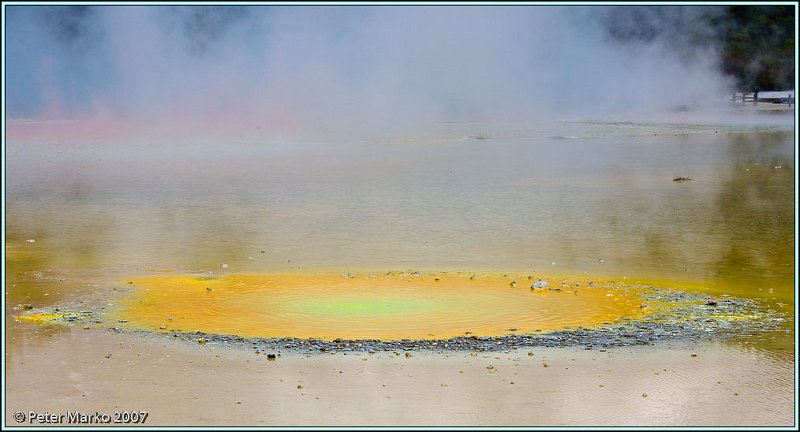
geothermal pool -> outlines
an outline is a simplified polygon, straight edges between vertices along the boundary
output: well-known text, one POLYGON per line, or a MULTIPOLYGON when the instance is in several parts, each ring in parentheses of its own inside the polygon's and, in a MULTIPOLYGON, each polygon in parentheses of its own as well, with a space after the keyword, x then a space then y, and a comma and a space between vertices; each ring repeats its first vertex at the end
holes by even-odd
MULTIPOLYGON (((733 123, 706 124, 610 122, 454 123, 391 138, 263 142, 231 141, 111 143, 30 141, 8 143, 6 260, 8 319, 18 313, 9 307, 25 303, 37 308, 91 299, 119 282, 132 291, 130 300, 106 301, 126 326, 160 331, 177 329, 254 336, 285 336, 331 338, 443 338, 470 333, 496 335, 600 324, 643 313, 635 294, 608 296, 573 284, 593 280, 656 280, 663 286, 713 296, 730 295, 754 300, 788 317, 782 330, 793 328, 794 280, 794 146, 792 125, 774 121, 763 124, 733 123), (563 291, 531 292, 527 275, 564 275, 568 282, 563 291), (422 275, 399 277, 409 267, 422 275), (691 182, 672 182, 675 176, 690 177, 691 182), (469 279, 472 273, 501 276, 469 279)), ((778 344, 788 349, 794 343, 784 336, 778 344)), ((561 278, 553 278, 549 285, 561 288, 561 278)))
POLYGON ((485 336, 532 333, 579 326, 594 326, 613 323, 624 317, 634 318, 642 314, 642 298, 623 289, 590 287, 586 282, 553 283, 544 289, 529 288, 539 278, 490 276, 475 277, 463 274, 438 276, 400 275, 312 276, 288 275, 231 275, 219 277, 161 276, 138 278, 128 281, 137 289, 132 295, 117 303, 107 315, 112 320, 122 320, 125 327, 159 331, 200 332, 265 338, 368 339, 394 340, 401 339, 444 339, 466 335, 485 336))

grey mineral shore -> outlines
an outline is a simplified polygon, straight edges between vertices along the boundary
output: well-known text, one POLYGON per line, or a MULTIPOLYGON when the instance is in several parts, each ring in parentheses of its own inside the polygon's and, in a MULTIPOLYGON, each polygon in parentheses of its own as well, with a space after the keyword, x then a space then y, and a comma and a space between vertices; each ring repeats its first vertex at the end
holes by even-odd
MULTIPOLYGON (((650 293, 642 296, 645 301, 666 302, 672 305, 667 312, 645 316, 637 319, 627 318, 600 327, 568 329, 489 337, 483 336, 460 336, 447 339, 393 340, 363 339, 342 339, 326 340, 310 338, 249 338, 241 336, 195 332, 142 330, 123 327, 109 327, 108 331, 197 342, 203 345, 220 345, 232 348, 250 349, 263 354, 281 352, 305 354, 343 352, 420 351, 503 351, 528 347, 583 347, 587 349, 654 344, 671 341, 696 341, 728 338, 737 335, 746 335, 778 329, 785 318, 779 313, 769 309, 753 300, 729 297, 724 297, 715 304, 708 304, 705 295, 655 289, 650 293)), ((61 306, 62 317, 59 322, 69 325, 101 324, 100 315, 93 311, 68 312, 69 306, 61 306)))

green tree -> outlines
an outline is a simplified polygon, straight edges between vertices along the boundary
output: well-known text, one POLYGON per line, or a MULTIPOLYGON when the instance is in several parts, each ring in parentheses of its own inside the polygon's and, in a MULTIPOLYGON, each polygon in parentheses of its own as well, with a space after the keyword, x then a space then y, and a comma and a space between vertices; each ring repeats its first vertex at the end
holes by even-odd
POLYGON ((790 6, 728 6, 725 14, 721 16, 715 24, 718 29, 719 41, 721 45, 721 68, 723 72, 735 78, 740 89, 747 91, 790 89, 794 88, 794 8, 790 6))
POLYGON ((728 6, 625 6, 607 8, 600 17, 609 38, 620 43, 629 44, 644 44, 659 40, 668 44, 683 61, 692 61, 709 48, 715 48, 719 53, 718 65, 721 72, 733 78, 739 91, 760 91, 793 89, 795 73, 795 18, 794 7, 790 5, 732 5, 728 6))

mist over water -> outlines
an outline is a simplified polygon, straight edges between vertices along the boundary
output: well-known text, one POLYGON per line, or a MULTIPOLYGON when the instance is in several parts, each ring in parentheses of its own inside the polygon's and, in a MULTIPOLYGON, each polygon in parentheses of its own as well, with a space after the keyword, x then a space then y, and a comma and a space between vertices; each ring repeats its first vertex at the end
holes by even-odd
POLYGON ((110 139, 156 137, 171 139, 280 137, 293 136, 391 136, 448 121, 526 121, 560 118, 587 118, 655 113, 675 105, 708 103, 727 93, 728 82, 715 70, 716 52, 697 52, 689 59, 669 47, 670 39, 658 38, 632 48, 608 38, 604 22, 616 12, 608 8, 525 6, 396 7, 152 6, 27 7, 15 6, 7 8, 7 118, 49 120, 49 124, 11 123, 11 136, 56 135, 63 139, 110 139), (52 120, 69 121, 53 126, 52 120))
POLYGON ((656 36, 634 46, 615 43, 602 26, 614 9, 571 7, 140 7, 14 7, 7 7, 7 237, 10 277, 22 287, 11 295, 55 302, 60 279, 71 271, 104 273, 101 279, 156 271, 236 273, 382 271, 411 268, 433 271, 534 271, 695 281, 710 291, 756 296, 780 307, 793 303, 794 129, 791 116, 728 111, 720 99, 730 88, 716 69, 715 52, 696 48, 688 56, 666 37, 656 36), (692 177, 687 184, 672 183, 673 176, 692 177), (675 105, 689 105, 690 111, 673 112, 675 105))

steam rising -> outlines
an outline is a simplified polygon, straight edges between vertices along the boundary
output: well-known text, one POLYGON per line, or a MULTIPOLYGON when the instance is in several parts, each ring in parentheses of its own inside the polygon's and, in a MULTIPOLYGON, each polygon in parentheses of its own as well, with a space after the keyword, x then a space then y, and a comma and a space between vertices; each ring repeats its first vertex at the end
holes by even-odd
POLYGON ((374 7, 174 6, 36 7, 11 6, 7 7, 7 113, 9 119, 70 120, 68 130, 76 134, 142 135, 147 134, 188 137, 200 134, 247 136, 300 133, 339 134, 385 133, 447 121, 526 121, 557 118, 595 118, 609 115, 660 112, 673 105, 705 103, 727 93, 727 82, 716 71, 715 52, 695 52, 689 60, 668 46, 669 39, 655 37, 631 50, 607 37, 602 26, 607 8, 520 6, 374 7))

